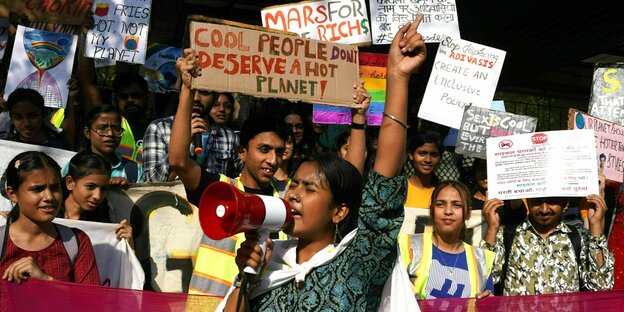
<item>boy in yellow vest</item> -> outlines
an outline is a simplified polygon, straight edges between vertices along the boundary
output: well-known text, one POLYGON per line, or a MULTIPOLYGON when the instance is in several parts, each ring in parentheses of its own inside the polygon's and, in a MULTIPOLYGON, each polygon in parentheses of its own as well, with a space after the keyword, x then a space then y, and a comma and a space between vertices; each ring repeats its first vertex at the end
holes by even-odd
MULTIPOLYGON (((257 116, 248 119, 242 127, 238 155, 244 164, 240 177, 232 179, 220 174, 208 172, 190 157, 188 150, 191 140, 191 117, 193 105, 193 92, 190 88, 190 75, 197 65, 195 53, 192 49, 185 49, 186 57, 178 60, 177 65, 183 79, 180 95, 179 104, 172 128, 169 153, 169 164, 178 174, 185 187, 189 201, 197 206, 205 188, 212 183, 218 181, 228 182, 246 192, 264 195, 280 196, 286 190, 286 184, 278 185, 273 177, 282 160, 288 129, 281 123, 257 116)), ((188 293, 224 296, 239 272, 234 259, 236 250, 245 237, 242 233, 219 241, 215 241, 203 237, 188 293)))

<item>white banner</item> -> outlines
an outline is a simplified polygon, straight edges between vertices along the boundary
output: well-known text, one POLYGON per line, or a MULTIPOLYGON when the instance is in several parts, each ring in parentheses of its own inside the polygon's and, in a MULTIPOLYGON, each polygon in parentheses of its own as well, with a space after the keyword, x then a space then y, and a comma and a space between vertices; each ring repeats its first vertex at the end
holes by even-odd
POLYGON ((524 134, 487 139, 487 148, 488 190, 490 198, 497 198, 503 200, 542 197, 582 197, 592 194, 598 194, 598 174, 596 160, 596 150, 593 130, 565 130, 524 134))
POLYGON ((144 285, 145 277, 142 267, 128 243, 126 239, 117 240, 114 230, 117 224, 92 222, 56 218, 53 222, 70 227, 79 229, 85 232, 90 238, 95 254, 101 282, 103 286, 108 286, 116 288, 128 288, 138 290, 142 290, 144 285))

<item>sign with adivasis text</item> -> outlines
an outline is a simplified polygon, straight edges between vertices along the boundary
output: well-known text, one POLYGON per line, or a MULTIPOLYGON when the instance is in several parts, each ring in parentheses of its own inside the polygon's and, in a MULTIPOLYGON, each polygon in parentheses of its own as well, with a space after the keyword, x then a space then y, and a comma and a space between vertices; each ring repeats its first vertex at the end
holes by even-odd
POLYGON ((301 37, 324 41, 337 42, 349 44, 371 43, 370 28, 365 0, 334 1, 326 0, 308 1, 284 5, 278 5, 265 8, 261 10, 262 23, 264 27, 298 33, 301 37))
POLYGON ((568 129, 593 129, 595 134, 596 158, 598 173, 604 175, 606 179, 621 183, 624 181, 624 126, 601 119, 595 117, 577 110, 569 109, 568 129))
POLYGON ((497 198, 503 200, 543 197, 584 197, 591 194, 599 194, 594 131, 590 130, 562 130, 514 135, 487 139, 487 172, 489 198, 497 198))
POLYGON ((444 37, 439 46, 432 70, 419 111, 418 117, 456 129, 460 127, 464 107, 469 106, 490 108, 502 68, 506 52, 501 50, 460 39, 449 37, 444 37))
POLYGON ((148 34, 149 22, 151 11, 151 0, 96 0, 93 7, 95 24, 95 27, 88 32, 86 40, 86 45, 85 56, 98 59, 104 59, 129 63, 142 64, 145 62, 145 58, 148 34))
POLYGON ((197 51, 199 64, 203 74, 192 81, 193 88, 226 92, 237 92, 258 97, 270 97, 349 107, 353 106, 353 85, 358 79, 358 49, 354 46, 308 39, 265 31, 211 23, 190 21, 190 35, 191 47, 197 51))
POLYGON ((597 64, 594 70, 593 80, 589 108, 589 113, 594 116, 616 123, 620 125, 624 125, 624 63, 614 63, 612 64, 597 64))

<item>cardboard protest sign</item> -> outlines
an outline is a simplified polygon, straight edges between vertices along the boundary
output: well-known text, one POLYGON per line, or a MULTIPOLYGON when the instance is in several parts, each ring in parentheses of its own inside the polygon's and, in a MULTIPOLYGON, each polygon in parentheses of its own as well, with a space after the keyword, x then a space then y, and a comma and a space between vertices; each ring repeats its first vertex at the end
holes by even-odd
POLYGON ((162 44, 154 43, 149 46, 147 50, 147 58, 145 64, 139 69, 139 74, 144 77, 151 92, 162 93, 166 93, 175 89, 175 86, 177 74, 175 64, 177 58, 181 56, 182 52, 182 49, 162 44))
POLYGON ((8 43, 9 33, 9 28, 10 24, 8 19, 0 18, 0 60, 4 55, 8 43))
POLYGON ((535 131, 537 124, 537 118, 497 111, 485 108, 475 107, 465 107, 464 113, 457 138, 455 152, 469 156, 486 159, 486 139, 489 137, 497 137, 525 133, 530 133, 535 131))
POLYGON ((12 79, 8 79, 5 88, 5 100, 16 88, 27 88, 37 90, 44 98, 46 107, 64 108, 67 102, 68 92, 67 82, 70 78, 73 65, 77 42, 77 36, 66 34, 53 33, 20 26, 18 26, 15 39, 8 76, 12 79))
MULTIPOLYGON (((430 213, 428 208, 421 208, 405 207, 405 213, 403 222, 400 230, 400 234, 418 234, 432 231, 430 217, 430 213)), ((481 241, 487 229, 487 222, 483 218, 481 210, 472 210, 470 217, 466 222, 466 231, 465 242, 474 245, 478 245, 481 241)))
POLYGON ((261 10, 262 23, 264 27, 298 33, 301 37, 324 41, 337 42, 349 44, 371 43, 370 28, 365 0, 338 1, 320 0, 318 1, 308 1, 291 4, 271 6, 261 10))
POLYGON ((513 136, 487 138, 487 167, 488 189, 489 197, 503 200, 542 197, 582 197, 592 194, 598 194, 598 175, 596 163, 596 153, 594 131, 590 130, 565 130, 513 135, 513 136))
POLYGON ((445 36, 439 46, 432 70, 417 117, 428 120, 453 128, 460 128, 464 107, 470 105, 474 107, 490 107, 502 68, 506 52, 501 50, 460 39, 445 36))
POLYGON ((624 125, 624 88, 621 87, 624 82, 624 63, 614 63, 612 64, 597 64, 594 71, 591 95, 590 97, 589 112, 592 116, 616 123, 620 125, 624 125))
POLYGON ((370 0, 373 44, 390 44, 398 30, 404 25, 414 20, 418 14, 423 14, 423 19, 417 31, 423 36, 425 42, 441 42, 445 36, 451 36, 456 38, 460 38, 457 9, 455 0, 449 0, 427 1, 423 0, 407 1, 388 1, 370 0))
POLYGON ((258 97, 269 97, 350 107, 353 102, 353 84, 358 78, 358 49, 354 46, 306 39, 273 32, 204 22, 190 21, 190 33, 191 47, 197 51, 202 75, 192 81, 192 88, 229 92, 237 92, 258 97))
POLYGON ((113 60, 123 62, 141 64, 145 63, 145 58, 148 34, 149 22, 151 11, 151 0, 97 0, 94 4, 94 11, 95 27, 88 32, 86 40, 85 56, 92 58, 113 60))
POLYGON ((606 179, 622 183, 624 180, 624 126, 601 119, 592 116, 574 109, 570 109, 568 119, 568 129, 576 130, 577 129, 593 129, 595 134, 596 157, 596 161, 598 168, 598 173, 605 175, 606 179))
MULTIPOLYGON (((385 82, 387 54, 365 53, 359 53, 359 60, 360 78, 365 82, 364 86, 371 95, 371 101, 366 116, 368 125, 377 126, 381 125, 382 114, 384 110, 386 94, 385 82)), ((313 108, 313 122, 324 124, 351 124, 352 113, 350 108, 325 105, 315 104, 313 108)))
POLYGON ((0 0, 0 5, 5 5, 10 11, 23 13, 27 15, 31 21, 48 22, 63 24, 79 25, 83 22, 92 5, 92 0, 0 0))

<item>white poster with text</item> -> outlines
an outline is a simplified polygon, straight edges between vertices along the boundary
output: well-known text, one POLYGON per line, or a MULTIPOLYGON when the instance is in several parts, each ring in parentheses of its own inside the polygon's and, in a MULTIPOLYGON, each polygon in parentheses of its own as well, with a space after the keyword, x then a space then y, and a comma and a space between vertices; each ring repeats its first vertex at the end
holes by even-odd
POLYGON ((489 197, 504 200, 525 198, 548 197, 582 197, 592 194, 598 194, 598 174, 596 162, 596 152, 594 130, 562 130, 491 138, 487 138, 487 151, 488 187, 489 197))
POLYGON ((139 64, 143 64, 145 59, 148 35, 149 22, 151 11, 151 0, 99 0, 93 2, 93 6, 95 27, 88 32, 86 40, 85 56, 92 58, 139 64))
POLYGON ((418 117, 424 119, 456 129, 460 128, 464 107, 471 106, 490 108, 502 68, 506 52, 498 49, 451 37, 445 37, 440 43, 431 73, 419 111, 418 117))

